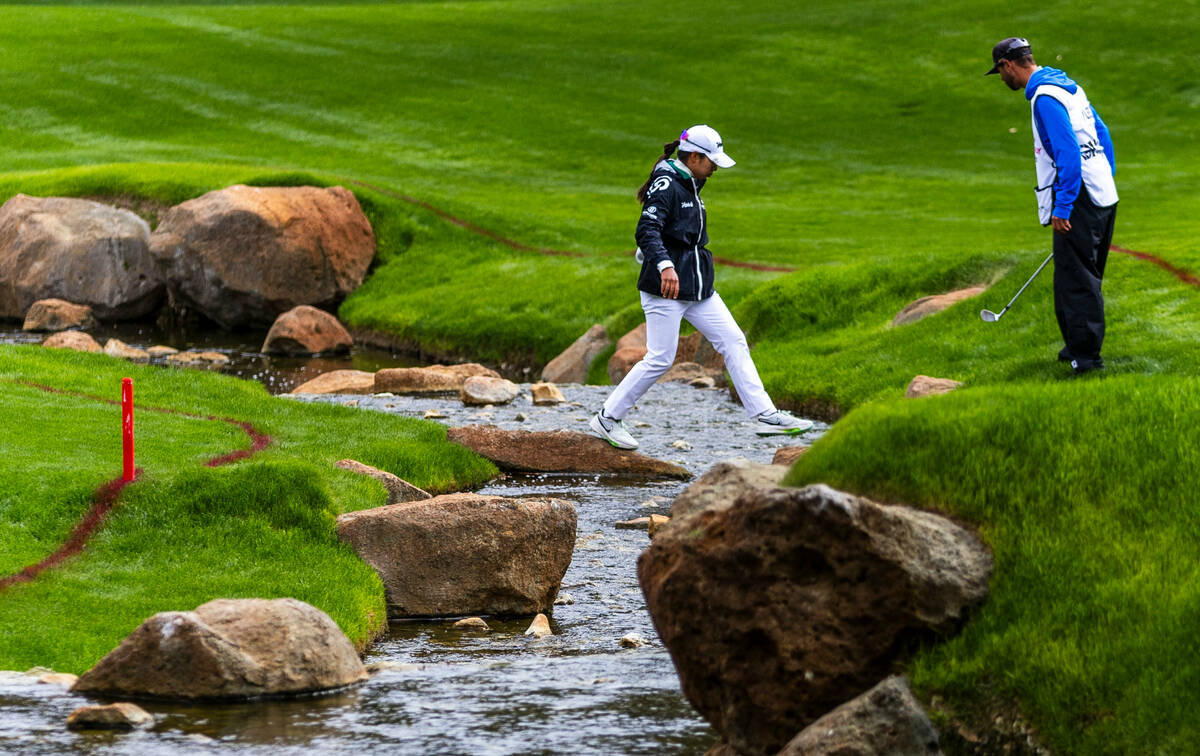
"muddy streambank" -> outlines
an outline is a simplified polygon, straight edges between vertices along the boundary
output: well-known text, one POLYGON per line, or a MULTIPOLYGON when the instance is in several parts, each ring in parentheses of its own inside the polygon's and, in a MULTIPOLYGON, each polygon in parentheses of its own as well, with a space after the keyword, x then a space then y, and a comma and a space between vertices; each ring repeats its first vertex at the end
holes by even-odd
MULTIPOLYGON (((687 484, 589 476, 522 475, 495 480, 481 491, 507 496, 546 495, 573 500, 578 512, 577 544, 560 595, 552 617, 553 636, 538 640, 523 635, 529 620, 491 621, 492 634, 452 632, 449 622, 397 622, 364 656, 384 668, 361 686, 335 695, 298 700, 203 706, 146 704, 158 720, 154 730, 126 735, 78 734, 65 730, 66 714, 88 700, 25 676, 0 674, 0 751, 27 754, 300 754, 321 753, 524 754, 703 754, 717 739, 683 697, 670 657, 657 638, 637 581, 635 561, 648 542, 646 531, 616 529, 615 522, 653 513, 668 514, 671 500, 687 484), (648 641, 642 648, 621 648, 618 639, 633 632, 648 641)), ((679 463, 697 475, 719 460, 740 457, 769 463, 778 447, 812 442, 827 428, 822 424, 801 439, 759 439, 727 391, 664 384, 654 386, 626 421, 646 454, 679 463)), ((535 408, 528 399, 528 385, 513 404, 491 408, 465 407, 455 397, 319 396, 280 398, 289 401, 327 402, 417 417, 436 409, 447 427, 484 422, 508 429, 586 429, 586 422, 612 388, 565 384, 566 404, 535 408)))

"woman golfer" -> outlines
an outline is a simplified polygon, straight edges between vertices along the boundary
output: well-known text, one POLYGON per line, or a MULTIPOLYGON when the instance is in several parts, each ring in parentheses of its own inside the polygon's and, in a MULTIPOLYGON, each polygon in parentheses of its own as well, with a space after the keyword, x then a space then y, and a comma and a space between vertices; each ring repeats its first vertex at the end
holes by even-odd
POLYGON ((637 196, 644 206, 635 234, 641 270, 637 284, 647 324, 647 352, 618 385, 588 425, 593 433, 618 448, 634 449, 639 446, 620 421, 648 389, 671 367, 675 359, 681 319, 687 319, 721 354, 746 411, 754 420, 758 435, 798 434, 810 429, 813 424, 777 410, 764 389, 743 334, 719 295, 714 290, 713 258, 707 247, 706 211, 699 191, 717 168, 728 168, 736 163, 723 150, 720 134, 705 124, 685 130, 677 140, 664 145, 664 152, 637 196))

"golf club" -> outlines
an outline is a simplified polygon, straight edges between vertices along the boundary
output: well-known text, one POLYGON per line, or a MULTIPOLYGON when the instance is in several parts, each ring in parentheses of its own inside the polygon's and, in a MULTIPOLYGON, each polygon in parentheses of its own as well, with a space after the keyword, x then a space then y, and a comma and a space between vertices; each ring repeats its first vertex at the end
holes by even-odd
POLYGON ((1043 262, 1034 273, 1004 308, 999 313, 995 313, 990 310, 984 308, 980 313, 981 319, 986 322, 996 322, 1012 305, 1025 289, 1029 286, 1042 270, 1053 258, 1053 251, 1043 262))

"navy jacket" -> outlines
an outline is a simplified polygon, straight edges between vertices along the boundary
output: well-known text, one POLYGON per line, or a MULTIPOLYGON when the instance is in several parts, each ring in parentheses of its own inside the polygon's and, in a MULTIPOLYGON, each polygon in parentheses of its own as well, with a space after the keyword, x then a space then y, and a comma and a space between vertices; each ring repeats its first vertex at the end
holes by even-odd
POLYGON ((661 297, 660 263, 670 259, 680 280, 679 299, 697 301, 709 298, 713 293, 713 258, 706 246, 708 241, 705 209, 699 194, 705 180, 695 180, 672 161, 663 160, 655 168, 634 237, 642 256, 642 264, 637 289, 661 297))

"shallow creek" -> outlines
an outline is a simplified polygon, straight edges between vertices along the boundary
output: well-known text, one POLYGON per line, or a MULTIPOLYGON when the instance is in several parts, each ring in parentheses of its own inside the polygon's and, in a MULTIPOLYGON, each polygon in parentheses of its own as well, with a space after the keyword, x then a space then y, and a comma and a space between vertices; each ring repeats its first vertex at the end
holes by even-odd
MULTIPOLYGON (((492 621, 490 635, 452 631, 449 622, 398 622, 366 653, 365 662, 386 662, 386 668, 352 691, 295 701, 195 706, 143 703, 159 720, 152 731, 120 735, 70 733, 63 727, 68 712, 89 701, 28 677, 0 672, 0 752, 28 754, 311 754, 315 753, 486 754, 701 754, 716 741, 712 731, 683 698, 669 655, 658 640, 638 586, 635 560, 648 543, 646 531, 615 529, 615 522, 653 513, 668 514, 672 498, 686 485, 589 476, 511 476, 489 483, 481 492, 512 496, 554 496, 574 501, 578 515, 577 545, 561 590, 552 617, 553 636, 539 640, 522 635, 530 620, 492 621), (638 633, 648 644, 639 648, 621 648, 618 639, 629 633, 638 633)), ((718 461, 738 457, 769 463, 777 447, 811 442, 827 429, 821 423, 802 439, 758 439, 725 390, 703 390, 673 384, 655 386, 626 420, 646 454, 680 463, 698 476, 718 461)), ((567 404, 534 408, 523 385, 522 396, 507 407, 467 408, 453 398, 363 397, 335 396, 280 399, 351 404, 363 409, 419 417, 433 409, 447 416, 437 421, 448 426, 485 422, 509 429, 548 430, 560 428, 583 430, 610 387, 563 386, 567 404)))

